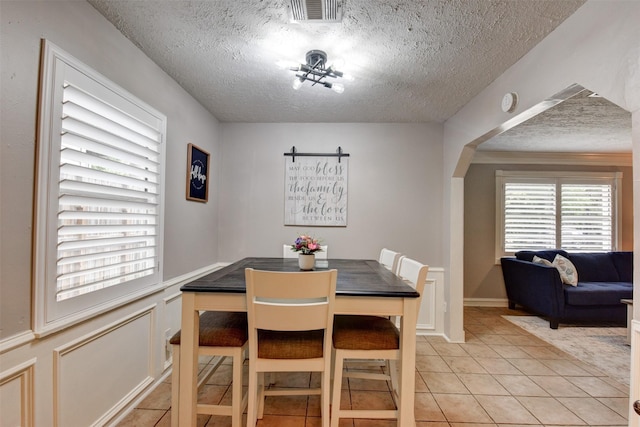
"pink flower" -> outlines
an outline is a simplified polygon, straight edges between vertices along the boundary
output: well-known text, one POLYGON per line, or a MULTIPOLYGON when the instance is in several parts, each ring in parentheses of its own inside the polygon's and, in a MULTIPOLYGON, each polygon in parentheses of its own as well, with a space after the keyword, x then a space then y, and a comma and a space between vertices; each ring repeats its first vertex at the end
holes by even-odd
POLYGON ((294 251, 298 251, 304 254, 311 254, 317 251, 322 251, 322 247, 319 243, 319 240, 307 235, 302 234, 298 236, 291 248, 294 251))

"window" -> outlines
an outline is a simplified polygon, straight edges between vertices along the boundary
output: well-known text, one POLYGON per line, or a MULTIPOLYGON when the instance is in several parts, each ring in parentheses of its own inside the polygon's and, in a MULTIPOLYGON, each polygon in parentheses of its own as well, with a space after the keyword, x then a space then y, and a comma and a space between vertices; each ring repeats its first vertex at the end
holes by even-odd
POLYGON ((622 176, 620 172, 604 173, 576 172, 528 172, 496 171, 497 216, 496 257, 511 255, 520 250, 537 250, 555 248, 577 251, 592 252, 612 251, 616 249, 618 240, 617 217, 619 211, 617 207, 622 176))
POLYGON ((76 60, 51 43, 44 41, 39 130, 37 197, 34 269, 36 289, 34 315, 35 332, 41 335, 51 332, 153 291, 161 287, 162 243, 162 209, 164 150, 166 117, 76 60))

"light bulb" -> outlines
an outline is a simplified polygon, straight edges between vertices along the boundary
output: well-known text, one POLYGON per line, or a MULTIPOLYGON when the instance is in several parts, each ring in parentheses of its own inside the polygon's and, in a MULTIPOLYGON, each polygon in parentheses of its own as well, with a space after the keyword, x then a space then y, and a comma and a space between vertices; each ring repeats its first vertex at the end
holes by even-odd
POLYGON ((351 74, 347 73, 343 73, 342 78, 346 80, 347 81, 354 81, 354 77, 351 74))
POLYGON ((332 83, 331 89, 335 92, 340 94, 344 92, 344 87, 342 84, 338 83, 334 83, 333 85, 332 83))
POLYGON ((299 78, 295 78, 293 82, 292 86, 294 90, 298 90, 302 85, 303 83, 299 78))

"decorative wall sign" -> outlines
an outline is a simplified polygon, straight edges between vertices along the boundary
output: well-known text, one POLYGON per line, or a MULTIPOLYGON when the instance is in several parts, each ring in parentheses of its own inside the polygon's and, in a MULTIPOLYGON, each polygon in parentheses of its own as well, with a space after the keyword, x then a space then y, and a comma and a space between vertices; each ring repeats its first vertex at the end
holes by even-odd
POLYGON ((291 153, 285 153, 285 225, 330 226, 347 226, 347 198, 348 164, 348 154, 332 155, 295 153, 294 147, 291 153))
POLYGON ((209 184, 208 180, 209 172, 209 153, 190 143, 188 146, 187 173, 187 178, 186 199, 206 203, 208 200, 208 190, 209 184))

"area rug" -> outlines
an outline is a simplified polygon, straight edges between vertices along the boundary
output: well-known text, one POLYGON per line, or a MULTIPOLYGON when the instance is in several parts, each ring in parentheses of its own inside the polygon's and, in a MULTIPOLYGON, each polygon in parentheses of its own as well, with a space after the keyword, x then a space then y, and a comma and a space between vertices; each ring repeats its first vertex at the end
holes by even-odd
POLYGON ((556 330, 549 328, 549 322, 537 316, 505 316, 504 318, 543 340, 573 356, 579 360, 595 367, 610 377, 625 385, 630 385, 630 359, 631 349, 626 343, 626 327, 605 327, 562 324, 556 330))

